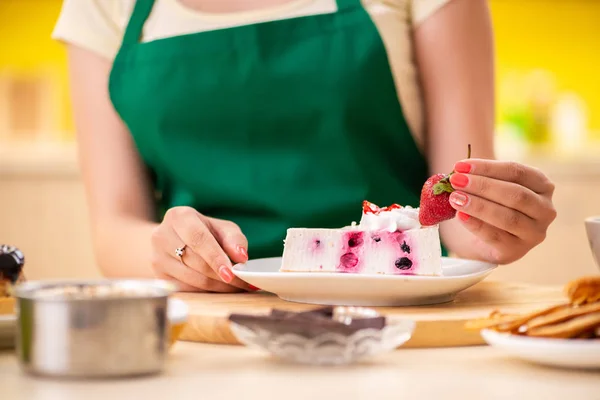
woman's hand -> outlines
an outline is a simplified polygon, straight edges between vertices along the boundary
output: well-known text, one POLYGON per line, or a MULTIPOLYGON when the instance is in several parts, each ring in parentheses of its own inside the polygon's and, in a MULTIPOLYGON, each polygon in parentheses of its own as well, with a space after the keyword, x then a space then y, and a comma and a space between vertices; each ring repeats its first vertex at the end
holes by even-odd
POLYGON ((159 278, 176 281, 182 291, 234 292, 257 289, 242 281, 231 272, 232 262, 240 263, 248 261, 247 248, 247 240, 237 225, 233 222, 206 217, 190 207, 175 207, 167 211, 162 223, 154 231, 152 237, 152 245, 153 255, 152 267, 159 278), (176 253, 176 249, 184 247, 181 259, 176 253))
POLYGON ((524 256, 527 252, 545 239, 547 229, 556 217, 556 212, 552 202, 554 184, 540 171, 531 167, 513 162, 478 159, 469 159, 456 163, 450 182, 455 190, 450 196, 450 203, 457 211, 457 217, 467 229, 475 235, 481 244, 476 251, 484 259, 501 264, 513 262, 524 256))

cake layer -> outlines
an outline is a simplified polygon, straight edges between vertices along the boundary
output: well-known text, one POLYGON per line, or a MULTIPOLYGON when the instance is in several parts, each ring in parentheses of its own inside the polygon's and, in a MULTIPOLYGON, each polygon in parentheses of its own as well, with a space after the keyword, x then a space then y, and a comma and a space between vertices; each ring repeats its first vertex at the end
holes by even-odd
POLYGON ((294 228, 288 229, 284 245, 283 259, 280 271, 285 272, 332 272, 372 274, 419 275, 441 275, 441 250, 438 226, 391 232, 384 230, 367 231, 354 227, 339 229, 316 229, 294 228))

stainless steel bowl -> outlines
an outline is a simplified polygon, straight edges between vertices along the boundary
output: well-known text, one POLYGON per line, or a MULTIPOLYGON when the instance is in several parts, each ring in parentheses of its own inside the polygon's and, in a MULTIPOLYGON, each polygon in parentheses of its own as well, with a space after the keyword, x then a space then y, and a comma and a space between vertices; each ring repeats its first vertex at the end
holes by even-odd
POLYGON ((88 378, 128 376, 158 373, 162 371, 167 353, 169 336, 167 311, 168 297, 175 289, 170 283, 158 280, 100 280, 96 281, 30 282, 18 285, 15 290, 17 314, 17 353, 22 369, 33 374, 52 376, 88 378))

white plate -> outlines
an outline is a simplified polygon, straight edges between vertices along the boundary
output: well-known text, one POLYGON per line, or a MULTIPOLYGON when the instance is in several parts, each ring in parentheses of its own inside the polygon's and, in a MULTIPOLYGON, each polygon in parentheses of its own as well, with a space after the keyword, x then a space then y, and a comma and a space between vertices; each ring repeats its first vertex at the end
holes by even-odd
POLYGON ((488 263, 444 257, 442 261, 443 267, 443 276, 372 275, 313 272, 279 272, 281 257, 252 260, 244 264, 238 264, 233 268, 233 273, 249 284, 275 294, 284 300, 303 303, 327 305, 372 306, 403 306, 437 304, 452 301, 458 293, 481 281, 493 271, 496 266, 488 263))
POLYGON ((515 357, 531 362, 554 367, 581 369, 600 369, 600 339, 556 339, 536 338, 520 336, 502 333, 486 329, 481 331, 482 338, 490 345, 500 349, 515 357))

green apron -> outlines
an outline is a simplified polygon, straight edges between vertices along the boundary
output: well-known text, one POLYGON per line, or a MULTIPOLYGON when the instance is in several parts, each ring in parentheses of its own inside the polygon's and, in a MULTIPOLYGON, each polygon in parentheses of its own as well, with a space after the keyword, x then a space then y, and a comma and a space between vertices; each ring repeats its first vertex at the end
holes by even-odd
POLYGON ((384 45, 376 27, 359 0, 337 0, 337 12, 281 20, 190 34, 140 43, 142 28, 153 7, 154 0, 138 0, 126 29, 122 46, 114 62, 109 85, 111 99, 116 110, 130 131, 142 158, 149 170, 157 195, 158 221, 169 207, 187 205, 206 215, 233 221, 239 225, 249 241, 249 252, 252 258, 281 256, 286 229, 290 227, 343 227, 361 218, 361 202, 365 199, 381 205, 396 203, 418 207, 420 190, 427 177, 427 165, 412 137, 402 112, 384 45))

